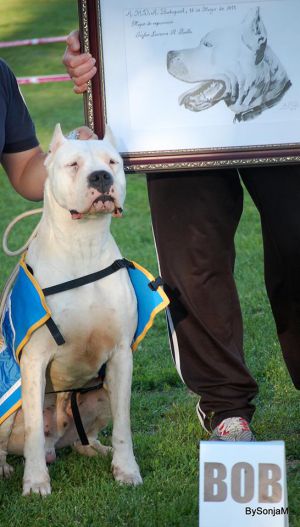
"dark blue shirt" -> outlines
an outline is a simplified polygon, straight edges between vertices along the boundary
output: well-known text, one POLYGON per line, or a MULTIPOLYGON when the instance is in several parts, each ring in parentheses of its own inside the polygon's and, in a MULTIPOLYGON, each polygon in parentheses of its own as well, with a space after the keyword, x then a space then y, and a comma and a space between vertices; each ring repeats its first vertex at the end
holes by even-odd
POLYGON ((0 158, 2 153, 13 153, 20 152, 32 149, 38 145, 38 141, 36 137, 34 126, 23 98, 20 92, 16 79, 14 75, 6 63, 0 58, 0 158))

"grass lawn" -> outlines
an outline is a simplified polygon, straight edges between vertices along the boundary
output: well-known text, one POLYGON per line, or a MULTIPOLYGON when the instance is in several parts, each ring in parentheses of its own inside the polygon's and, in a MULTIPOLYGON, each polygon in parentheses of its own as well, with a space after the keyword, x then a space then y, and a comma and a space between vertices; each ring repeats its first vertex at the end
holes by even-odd
MULTIPOLYGON (((67 449, 59 453, 58 461, 50 468, 53 492, 49 498, 43 500, 36 496, 25 499, 20 496, 23 464, 19 458, 11 458, 16 474, 8 481, 0 482, 0 526, 28 527, 174 527, 178 526, 196 527, 198 520, 198 442, 207 436, 201 431, 195 412, 197 397, 190 394, 182 384, 171 361, 165 329, 164 317, 160 316, 139 351, 135 354, 132 403, 132 426, 135 451, 144 480, 144 485, 138 488, 120 487, 112 478, 109 459, 81 457, 67 449)), ((244 214, 237 236, 237 258, 236 275, 245 322, 245 351, 248 364, 260 387, 253 425, 259 440, 285 439, 288 460, 292 462, 288 474, 290 526, 300 527, 300 461, 300 436, 299 394, 294 390, 282 359, 263 283, 263 271, 260 227, 257 213, 246 193, 244 214)), ((40 0, 36 2, 25 0, 11 0, 0 4, 0 40, 12 40, 33 37, 64 35, 77 26, 76 0, 40 0)), ((157 269, 153 246, 145 181, 143 175, 130 175, 128 179, 128 193, 125 218, 113 222, 114 233, 124 255, 139 262, 155 274, 157 269)), ((65 133, 83 121, 82 98, 72 94, 71 83, 26 86, 22 90, 36 124, 42 147, 47 148, 55 123, 60 121, 65 133)), ((1 55, 19 76, 58 73, 63 71, 60 61, 64 48, 63 44, 48 45, 1 50, 1 55)), ((0 235, 11 218, 20 212, 32 208, 32 204, 16 195, 11 189, 2 170, 0 177, 0 235)), ((32 230, 35 220, 28 219, 17 228, 11 244, 18 246, 32 230)), ((13 265, 14 261, 0 253, 0 284, 1 288, 13 265)), ((102 436, 103 442, 109 442, 110 428, 102 436)))

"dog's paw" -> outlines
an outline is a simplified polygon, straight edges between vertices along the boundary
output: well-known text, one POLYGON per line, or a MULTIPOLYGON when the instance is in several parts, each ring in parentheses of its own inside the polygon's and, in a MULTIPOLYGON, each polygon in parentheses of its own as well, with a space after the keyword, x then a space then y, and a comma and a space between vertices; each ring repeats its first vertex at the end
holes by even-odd
POLYGON ((136 486, 142 484, 143 482, 142 478, 140 474, 139 468, 137 464, 136 463, 134 467, 127 468, 119 466, 121 465, 112 464, 112 470, 115 480, 122 484, 131 485, 136 486))
POLYGON ((44 497, 51 494, 51 487, 50 482, 40 482, 34 483, 27 480, 28 481, 24 481, 23 486, 23 491, 22 495, 25 496, 29 496, 31 493, 35 494, 39 494, 44 497))
POLYGON ((34 479, 33 477, 29 478, 24 478, 23 483, 23 491, 22 495, 27 496, 31 494, 31 493, 35 494, 39 494, 44 497, 51 494, 51 489, 49 473, 45 473, 39 477, 34 479))
POLYGON ((14 470, 13 467, 6 462, 0 465, 0 479, 8 479, 12 474, 14 470))
POLYGON ((94 457, 99 455, 106 456, 112 452, 112 447, 102 445, 99 441, 95 439, 91 440, 89 438, 89 445, 82 445, 79 441, 74 443, 73 445, 73 449, 80 454, 89 457, 94 457))
POLYGON ((113 450, 112 447, 103 445, 97 440, 95 439, 90 441, 91 448, 99 454, 103 456, 106 456, 112 453, 113 450))

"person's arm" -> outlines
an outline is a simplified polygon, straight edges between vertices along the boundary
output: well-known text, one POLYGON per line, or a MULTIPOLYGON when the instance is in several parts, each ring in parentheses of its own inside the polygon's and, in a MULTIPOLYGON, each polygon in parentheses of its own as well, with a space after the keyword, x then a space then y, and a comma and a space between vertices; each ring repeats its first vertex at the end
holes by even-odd
MULTIPOLYGON (((38 201, 42 199, 45 180, 47 176, 46 167, 45 169, 44 163, 46 156, 38 145, 37 147, 28 150, 16 153, 3 153, 1 161, 12 185, 18 193, 29 200, 38 201)), ((76 138, 81 140, 98 139, 96 135, 87 126, 83 126, 76 129, 76 138)))
POLYGON ((47 176, 46 170, 44 164, 46 154, 44 154, 39 146, 23 152, 4 154, 2 156, 2 163, 11 183, 15 190, 25 198, 35 201, 41 200, 43 197, 43 193, 44 183, 47 176))
MULTIPOLYGON (((35 128, 23 98, 20 92, 15 76, 9 67, 4 61, 0 59, 0 107, 1 111, 0 120, 0 142, 1 146, 0 159, 12 185, 16 191, 26 198, 32 200, 42 200, 44 184, 47 175, 44 163, 46 155, 42 151, 39 145, 35 132, 35 128)), ((87 126, 76 128, 73 134, 75 139, 97 139, 97 136, 87 126)))
POLYGON ((96 60, 88 53, 81 53, 80 48, 79 31, 72 31, 67 38, 67 47, 63 57, 63 62, 75 86, 73 89, 75 93, 79 94, 84 93, 87 89, 87 83, 95 74, 97 70, 95 66, 96 60))

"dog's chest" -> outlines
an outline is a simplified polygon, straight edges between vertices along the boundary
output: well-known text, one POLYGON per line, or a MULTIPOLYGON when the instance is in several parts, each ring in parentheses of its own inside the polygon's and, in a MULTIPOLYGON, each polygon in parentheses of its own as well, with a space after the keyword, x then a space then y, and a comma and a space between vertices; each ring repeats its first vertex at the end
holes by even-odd
POLYGON ((56 349, 52 362, 50 372, 53 385, 57 388, 66 383, 72 385, 77 382, 86 381, 97 374, 99 369, 122 344, 126 343, 129 348, 137 325, 136 299, 130 283, 123 284, 119 281, 112 281, 111 288, 98 283, 89 285, 75 290, 56 295, 49 303, 55 322, 58 326, 65 340, 65 344, 56 349))

